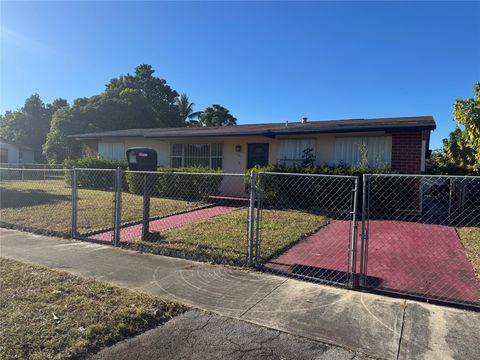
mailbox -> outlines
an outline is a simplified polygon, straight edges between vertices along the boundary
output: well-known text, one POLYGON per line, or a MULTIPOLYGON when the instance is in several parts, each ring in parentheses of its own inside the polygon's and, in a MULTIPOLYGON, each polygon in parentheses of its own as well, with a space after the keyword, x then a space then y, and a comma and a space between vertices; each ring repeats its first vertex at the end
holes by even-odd
POLYGON ((157 171, 157 152, 150 148, 146 148, 136 147, 127 149, 126 153, 129 169, 135 171, 157 171))
MULTIPOLYGON (((136 147, 127 149, 126 153, 129 169, 133 171, 157 171, 157 153, 155 150, 148 148, 136 147)), ((141 179, 143 177, 143 208, 142 231, 142 240, 147 241, 159 239, 159 234, 150 232, 149 228, 150 218, 150 197, 154 186, 153 184, 156 177, 151 177, 151 174, 145 173, 139 173, 141 179)))

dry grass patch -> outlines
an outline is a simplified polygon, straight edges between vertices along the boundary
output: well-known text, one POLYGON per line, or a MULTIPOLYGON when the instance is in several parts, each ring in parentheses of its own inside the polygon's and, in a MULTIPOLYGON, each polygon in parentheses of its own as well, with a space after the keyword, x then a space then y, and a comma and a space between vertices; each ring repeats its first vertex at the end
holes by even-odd
POLYGON ((480 280, 480 227, 463 227, 457 229, 459 235, 465 249, 467 257, 468 257, 474 268, 477 276, 480 280))
POLYGON ((93 280, 88 280, 65 273, 4 258, 0 258, 0 337, 2 341, 0 348, 0 358, 57 359, 82 357, 123 339, 136 335, 156 326, 185 311, 187 307, 161 298, 107 285, 93 280))
MULTIPOLYGON (((67 187, 63 179, 57 180, 36 180, 14 181, 2 180, 0 187, 0 222, 22 229, 43 231, 54 234, 68 236, 71 231, 71 188, 67 187)), ((78 230, 82 233, 104 228, 109 228, 113 226, 113 192, 97 190, 79 189, 78 194, 78 230)), ((156 198, 151 198, 151 216, 165 216, 179 212, 198 208, 200 204, 186 201, 156 198)), ((142 211, 143 197, 123 192, 122 197, 122 222, 139 221, 142 217, 142 211)))
MULTIPOLYGON (((194 254, 196 258, 218 261, 222 260, 231 261, 237 263, 245 260, 247 251, 248 222, 246 209, 240 209, 227 214, 213 217, 207 220, 173 228, 160 233, 162 240, 155 242, 138 241, 134 243, 122 243, 123 246, 160 253, 164 253, 170 250, 187 254, 194 254)), ((268 258, 296 242, 301 238, 310 234, 326 224, 328 219, 323 216, 297 211, 264 210, 262 219, 261 256, 268 258)))

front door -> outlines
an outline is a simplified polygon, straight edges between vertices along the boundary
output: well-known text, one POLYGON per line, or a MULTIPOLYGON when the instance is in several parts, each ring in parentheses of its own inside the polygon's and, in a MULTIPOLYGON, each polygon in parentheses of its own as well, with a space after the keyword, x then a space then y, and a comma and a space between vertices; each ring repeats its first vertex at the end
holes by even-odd
POLYGON ((248 170, 249 169, 257 165, 260 166, 264 166, 268 165, 269 151, 269 143, 248 143, 247 166, 248 170))

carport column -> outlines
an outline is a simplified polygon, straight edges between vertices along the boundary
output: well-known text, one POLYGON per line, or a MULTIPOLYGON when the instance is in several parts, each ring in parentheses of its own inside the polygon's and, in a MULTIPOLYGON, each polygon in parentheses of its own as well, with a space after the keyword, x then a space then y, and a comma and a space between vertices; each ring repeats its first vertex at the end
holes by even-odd
POLYGON ((350 286, 352 288, 358 288, 358 275, 356 267, 357 263, 357 212, 358 190, 358 177, 355 177, 354 183, 353 196, 352 195, 353 201, 352 219, 351 242, 351 263, 350 286))
POLYGON ((114 246, 118 246, 120 240, 121 222, 121 215, 122 193, 122 183, 123 173, 121 168, 117 167, 115 174, 115 186, 114 207, 115 211, 114 212, 114 238, 113 240, 114 246))
POLYGON ((72 238, 77 238, 78 234, 77 227, 77 223, 78 205, 77 201, 78 201, 77 177, 77 171, 75 167, 73 167, 71 171, 71 176, 72 200, 71 198, 72 204, 72 212, 71 227, 72 225, 71 234, 72 238))
POLYGON ((250 176, 250 194, 249 205, 250 205, 248 214, 249 218, 248 237, 248 262, 249 266, 253 267, 254 263, 254 256, 255 234, 255 200, 256 178, 256 172, 252 169, 250 176))

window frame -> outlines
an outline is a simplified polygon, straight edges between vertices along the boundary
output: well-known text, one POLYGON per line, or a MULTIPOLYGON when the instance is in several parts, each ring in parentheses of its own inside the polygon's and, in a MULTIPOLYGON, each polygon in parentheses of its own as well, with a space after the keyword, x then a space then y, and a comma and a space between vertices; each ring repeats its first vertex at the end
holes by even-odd
POLYGON ((8 164, 9 162, 9 149, 5 147, 0 147, 0 163, 3 163, 8 164), (6 161, 2 161, 5 160, 6 158, 6 161))
POLYGON ((300 158, 296 159, 292 158, 292 159, 284 157, 281 157, 282 146, 282 142, 307 141, 311 142, 314 146, 309 146, 301 150, 302 154, 305 149, 312 148, 315 155, 316 155, 317 138, 313 137, 306 137, 304 138, 289 138, 279 139, 279 141, 277 153, 277 163, 280 163, 284 165, 290 164, 289 165, 301 163, 304 159, 303 159, 300 154, 300 158))
MULTIPOLYGON (((182 168, 187 167, 185 163, 187 158, 195 159, 193 158, 203 159, 207 156, 186 156, 186 146, 207 145, 208 147, 208 168, 216 170, 217 169, 223 169, 224 149, 224 143, 212 143, 196 142, 194 143, 172 143, 170 151, 170 166, 173 168, 182 168), (221 166, 214 168, 212 163, 219 160, 221 161, 221 166), (180 159, 181 166, 175 166, 174 161, 180 159), (215 150, 214 151, 215 146, 220 147, 215 150), (179 149, 174 150, 177 146, 179 149), (219 152, 222 155, 218 155, 219 152), (217 150, 220 149, 220 151, 217 150)), ((196 164, 191 166, 197 166, 196 164)))

